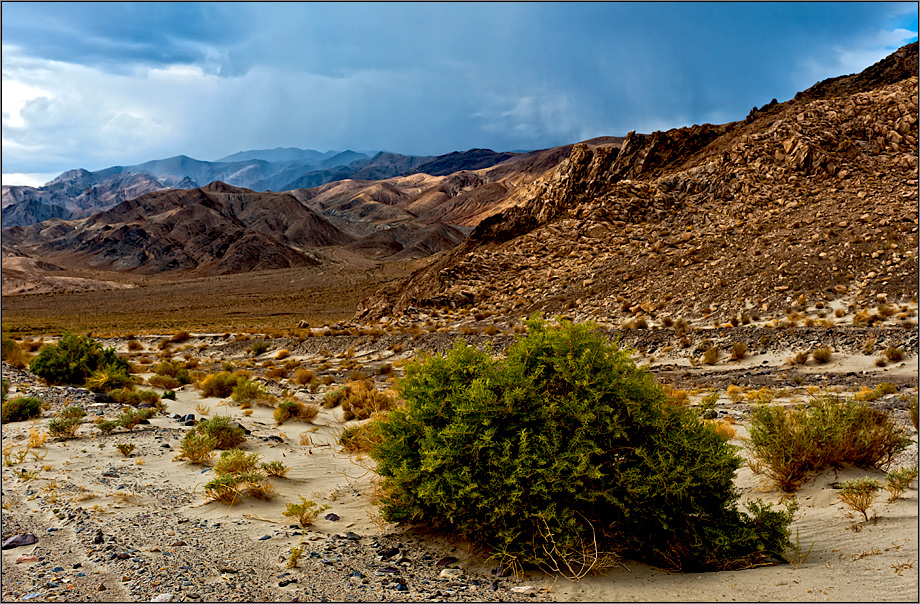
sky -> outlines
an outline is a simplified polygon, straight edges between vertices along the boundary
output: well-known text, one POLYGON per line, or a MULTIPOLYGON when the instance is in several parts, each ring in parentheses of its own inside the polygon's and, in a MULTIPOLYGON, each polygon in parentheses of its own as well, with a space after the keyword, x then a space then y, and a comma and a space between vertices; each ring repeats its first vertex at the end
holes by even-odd
POLYGON ((841 2, 729 3, 85 3, 2 2, 2 184, 40 185, 67 169, 95 170, 181 155, 212 161, 241 150, 292 147, 321 150, 387 151, 416 155, 437 155, 476 147, 502 151, 546 148, 592 138, 743 119, 753 107, 788 99, 822 79, 861 71, 917 37, 918 3, 841 2))

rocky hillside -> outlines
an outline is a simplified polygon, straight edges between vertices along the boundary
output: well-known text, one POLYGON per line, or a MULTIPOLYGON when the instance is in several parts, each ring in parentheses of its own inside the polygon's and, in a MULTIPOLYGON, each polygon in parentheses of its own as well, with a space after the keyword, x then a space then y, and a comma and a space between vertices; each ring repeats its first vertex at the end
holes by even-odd
POLYGON ((753 110, 745 121, 716 126, 707 124, 644 135, 631 133, 622 144, 576 145, 567 159, 541 181, 520 187, 521 203, 482 221, 464 244, 405 282, 387 287, 363 303, 358 315, 362 320, 403 313, 411 307, 469 307, 478 311, 524 315, 536 310, 616 321, 643 317, 659 320, 680 317, 724 320, 742 313, 777 315, 795 308, 840 300, 868 305, 915 296, 918 276, 917 200, 918 180, 918 111, 917 46, 915 42, 860 74, 824 81, 788 101, 753 110))
POLYGON ((2 194, 3 211, 2 215, 3 227, 28 225, 54 218, 69 220, 84 218, 96 212, 108 209, 127 199, 167 188, 164 184, 147 174, 118 174, 100 178, 85 170, 71 170, 61 175, 46 185, 38 188, 23 186, 4 186, 2 194))
MULTIPOLYGON (((4 254, 17 262, 16 269, 4 266, 4 288, 19 292, 42 290, 52 275, 57 290, 73 281, 61 280, 63 269, 126 272, 141 274, 173 273, 211 275, 315 265, 318 261, 313 249, 341 246, 365 259, 390 261, 417 258, 452 249, 464 239, 481 218, 515 203, 519 183, 533 181, 548 164, 563 160, 555 149, 507 157, 481 150, 449 157, 442 166, 505 160, 495 166, 437 177, 421 173, 381 181, 349 179, 285 193, 260 193, 219 182, 201 188, 163 190, 130 199, 82 220, 72 221, 68 213, 47 212, 42 223, 3 229, 4 254), (54 276, 39 267, 56 266, 54 276)), ((70 191, 94 178, 93 174, 74 170, 48 185, 70 191)), ((400 169, 408 170, 425 158, 399 157, 409 162, 400 169)), ((12 216, 24 203, 6 208, 12 216)), ((333 250, 325 256, 341 261, 333 250)), ((126 179, 129 175, 117 174, 110 179, 126 179)), ((380 168, 385 162, 367 166, 380 168)), ((41 205, 44 210, 58 206, 41 205)))
POLYGON ((50 221, 27 227, 16 227, 3 230, 4 245, 24 255, 62 266, 149 274, 173 271, 185 271, 205 275, 236 273, 246 271, 316 265, 320 262, 304 248, 347 243, 351 240, 327 221, 286 194, 258 193, 217 182, 200 189, 156 192, 123 202, 111 209, 79 221, 50 221))

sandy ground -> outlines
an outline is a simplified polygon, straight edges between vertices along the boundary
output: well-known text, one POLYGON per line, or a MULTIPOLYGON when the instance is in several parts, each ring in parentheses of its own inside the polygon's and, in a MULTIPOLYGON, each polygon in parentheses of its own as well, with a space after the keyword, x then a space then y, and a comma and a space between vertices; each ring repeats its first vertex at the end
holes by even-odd
MULTIPOLYGON (((575 581, 531 571, 520 577, 504 579, 497 589, 487 589, 494 566, 483 552, 443 535, 433 536, 383 522, 372 502, 373 478, 370 459, 344 454, 336 442, 344 426, 340 409, 323 409, 311 423, 289 421, 277 427, 270 408, 256 405, 249 416, 227 399, 204 398, 190 385, 177 390, 177 401, 167 401, 169 414, 226 414, 251 430, 243 450, 258 453, 263 461, 279 460, 291 468, 287 477, 270 479, 278 494, 269 502, 248 497, 232 506, 204 500, 203 485, 214 475, 210 469, 174 459, 186 427, 169 416, 156 416, 130 433, 119 429, 105 437, 91 425, 98 411, 114 417, 119 409, 86 405, 88 413, 76 439, 62 442, 49 441, 31 450, 20 463, 3 464, 3 519, 33 529, 40 543, 2 551, 4 601, 36 600, 78 601, 92 599, 147 601, 167 588, 171 562, 162 552, 183 549, 172 545, 187 527, 221 527, 228 532, 210 542, 205 530, 196 542, 201 552, 212 546, 244 565, 248 559, 263 586, 250 593, 250 599, 280 600, 320 598, 320 592, 305 586, 324 579, 304 568, 285 570, 285 561, 297 544, 331 547, 349 531, 361 537, 361 543, 413 542, 404 549, 457 558, 448 565, 462 570, 468 583, 452 585, 414 585, 408 593, 387 590, 395 585, 373 576, 363 592, 331 583, 325 597, 332 599, 527 599, 570 601, 918 601, 918 494, 915 482, 899 501, 888 502, 885 491, 873 505, 868 523, 841 504, 831 483, 867 475, 884 479, 884 473, 851 468, 825 472, 807 483, 794 495, 801 507, 791 528, 807 558, 799 564, 700 574, 670 573, 630 560, 602 574, 575 581), (91 544, 91 526, 118 540, 122 530, 138 558, 135 568, 147 567, 149 580, 97 559, 103 551, 91 544), (299 495, 328 507, 310 528, 299 530, 282 513, 288 503, 299 502, 299 495), (18 562, 18 557, 38 551, 51 561, 43 578, 28 569, 44 562, 18 562), (59 558, 88 571, 84 577, 73 576, 78 570, 50 571, 59 558), (275 586, 285 571, 300 579, 298 586, 275 586), (136 445, 129 458, 114 449, 118 442, 136 445), (44 589, 42 582, 60 578, 65 587, 44 589), (340 518, 336 522, 323 517, 332 511, 340 518), (225 546, 228 534, 240 547, 225 546), (101 583, 107 590, 93 593, 101 583)), ((204 600, 242 593, 238 591, 220 592, 228 577, 215 561, 210 570, 173 597, 177 600, 204 600)), ((917 379, 916 357, 882 370, 872 364, 874 357, 840 354, 832 366, 836 372, 877 372, 917 379)), ((15 452, 24 450, 29 429, 45 430, 53 409, 35 422, 3 424, 3 451, 15 462, 15 452)), ((778 503, 783 496, 745 465, 735 479, 743 501, 754 498, 778 503)), ((756 355, 737 364, 741 367, 779 366, 788 354, 756 355)), ((898 467, 917 462, 917 434, 911 425, 912 447, 895 463, 898 467)), ((717 408, 741 418, 724 393, 717 408)), ((741 423, 732 444, 742 447, 747 432, 741 423)), ((915 386, 901 391, 916 394, 915 386)), ((415 556, 411 564, 425 565, 415 556)), ((30 385, 18 384, 20 393, 30 385)))

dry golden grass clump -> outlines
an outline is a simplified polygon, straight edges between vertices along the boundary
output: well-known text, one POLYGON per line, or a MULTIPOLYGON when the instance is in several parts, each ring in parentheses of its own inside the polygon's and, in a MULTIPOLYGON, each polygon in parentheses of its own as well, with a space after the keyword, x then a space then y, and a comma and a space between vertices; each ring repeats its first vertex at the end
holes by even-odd
POLYGON ((38 427, 34 425, 30 428, 27 443, 27 448, 38 448, 42 447, 48 438, 48 432, 43 432, 37 428, 38 427))
POLYGON ((352 454, 369 452, 373 446, 377 445, 382 441, 382 437, 376 429, 376 419, 371 421, 346 427, 342 432, 339 438, 339 443, 342 447, 344 451, 352 454))
POLYGON ((722 420, 705 420, 721 438, 726 441, 733 439, 736 435, 736 430, 729 422, 722 420))
POLYGON ((679 406, 687 406, 689 403, 689 394, 687 390, 677 388, 669 384, 663 384, 662 387, 664 393, 669 403, 679 406))
POLYGON ((744 398, 745 388, 733 384, 728 386, 726 390, 726 394, 732 402, 739 402, 744 398))
POLYGON ((833 351, 830 347, 826 346, 822 346, 817 348, 812 351, 812 356, 817 363, 822 364, 828 363, 831 360, 833 351))
POLYGON ((349 384, 349 393, 342 402, 343 418, 346 422, 353 419, 366 419, 377 413, 389 410, 394 404, 393 398, 386 393, 378 391, 372 386, 368 386, 367 382, 362 381, 349 384))
POLYGON ((295 371, 293 379, 294 382, 301 385, 307 385, 316 379, 316 375, 314 371, 310 369, 300 368, 295 371))
POLYGON ((716 346, 710 346, 705 352, 703 356, 703 362, 708 365, 712 365, 716 364, 720 355, 720 349, 716 346))
POLYGON ((742 360, 746 357, 748 352, 748 348, 746 344, 742 342, 735 342, 732 346, 732 354, 731 356, 732 360, 738 361, 742 360))
POLYGON ((288 377, 288 371, 283 367, 274 367, 268 370, 267 369, 265 376, 269 379, 283 379, 288 377))
POLYGON ((174 334, 170 339, 169 337, 169 342, 176 343, 176 344, 185 342, 190 339, 191 335, 188 331, 182 330, 174 334))
POLYGON ((810 354, 808 351, 799 351, 787 360, 786 363, 790 365, 801 365, 806 364, 810 354))
POLYGON ((318 414, 320 409, 318 405, 311 403, 305 403, 302 401, 294 399, 285 399, 278 403, 273 414, 277 425, 281 425, 289 419, 295 419, 308 422, 314 419, 318 414))
POLYGON ((892 346, 885 350, 884 355, 890 362, 895 363, 900 362, 904 357, 904 350, 898 347, 892 346))

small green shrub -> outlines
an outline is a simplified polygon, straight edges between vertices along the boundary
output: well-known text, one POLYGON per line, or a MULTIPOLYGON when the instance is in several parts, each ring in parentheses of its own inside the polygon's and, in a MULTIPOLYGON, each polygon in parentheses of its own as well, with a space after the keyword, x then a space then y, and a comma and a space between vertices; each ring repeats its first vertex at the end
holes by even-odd
POLYGON ((273 414, 277 425, 281 425, 293 416, 297 414, 298 409, 298 405, 297 401, 291 400, 282 400, 276 407, 273 414))
POLYGON ((131 431, 144 420, 147 420, 155 414, 155 409, 145 408, 147 409, 129 409, 124 411, 117 419, 118 425, 130 431, 131 431))
POLYGON ((42 401, 38 398, 29 396, 21 396, 2 403, 2 420, 4 423, 25 421, 39 417, 41 414, 42 401))
POLYGON ((63 418, 58 417, 51 420, 48 427, 49 433, 54 438, 62 439, 74 438, 81 423, 81 418, 77 417, 63 418))
POLYGON ((350 386, 346 385, 336 389, 326 394, 323 399, 322 406, 325 408, 330 409, 340 405, 342 401, 346 399, 350 392, 350 386))
POLYGON ((531 319, 527 336, 519 338, 502 359, 460 342, 445 356, 423 356, 409 364, 397 388, 408 406, 394 408, 376 424, 382 439, 369 452, 381 477, 382 517, 395 522, 436 521, 493 550, 493 557, 511 565, 528 563, 578 576, 614 562, 619 554, 628 554, 668 568, 689 570, 742 568, 764 563, 790 548, 788 527, 794 510, 778 511, 755 501, 741 512, 733 480, 742 458, 690 408, 671 405, 650 372, 636 365, 628 352, 611 345, 590 325, 550 325, 531 319))
POLYGON ((104 434, 108 435, 117 427, 121 426, 120 422, 116 420, 108 420, 95 424, 97 428, 104 434))
POLYGON ((75 418, 81 418, 86 415, 85 411, 81 406, 77 405, 70 405, 59 412, 58 417, 66 419, 75 418))
POLYGON ((234 402, 239 404, 246 403, 251 403, 257 400, 265 400, 269 398, 269 394, 260 383, 244 379, 239 379, 236 385, 231 392, 231 396, 234 402))
POLYGON ((221 452, 220 456, 214 466, 214 471, 220 474, 238 474, 249 473, 256 470, 259 466, 260 453, 245 453, 239 449, 229 449, 221 452))
POLYGON ((204 485, 205 494, 210 501, 215 501, 233 505, 242 497, 237 485, 238 481, 237 476, 230 474, 220 474, 204 485))
POLYGON ((166 360, 159 363, 154 367, 153 372, 165 382, 168 381, 162 378, 173 378, 169 382, 174 385, 163 387, 169 387, 174 388, 180 385, 189 384, 192 380, 187 365, 180 361, 170 361, 166 360))
POLYGON ((114 348, 103 349, 102 345, 88 336, 79 336, 68 333, 63 336, 57 344, 43 347, 39 354, 30 365, 30 371, 52 384, 68 384, 83 385, 88 377, 98 370, 105 369, 130 373, 130 364, 117 356, 114 348))
POLYGON ((918 412, 918 397, 914 396, 910 402, 908 406, 910 418, 916 430, 920 429, 920 426, 918 426, 918 419, 920 419, 918 412))
POLYGON ((152 391, 139 389, 123 388, 124 389, 109 391, 107 394, 110 398, 123 405, 135 407, 146 404, 158 406, 160 402, 160 396, 156 393, 152 391))
POLYGON ((810 472, 817 472, 830 467, 836 468, 848 463, 865 468, 886 468, 897 454, 909 446, 910 438, 891 419, 886 413, 855 400, 825 396, 815 399, 806 409, 792 409, 759 405, 752 410, 749 446, 753 459, 761 466, 765 475, 784 491, 793 492, 807 479, 810 472))
POLYGON ((273 476, 281 478, 284 478, 291 468, 287 467, 281 460, 273 460, 275 461, 261 463, 261 469, 269 476, 273 476))
POLYGON ((266 352, 270 348, 269 343, 263 340, 254 342, 249 349, 253 356, 258 356, 266 352))
POLYGON ((898 470, 889 472, 886 476, 887 483, 886 487, 890 494, 889 501, 899 499, 903 493, 918 476, 918 465, 915 464, 909 467, 905 467, 898 470))
POLYGON ((129 457, 134 450, 136 448, 134 444, 130 443, 119 443, 115 445, 117 450, 121 453, 121 455, 125 457, 129 457))
POLYGON ((306 500, 302 495, 299 495, 301 502, 300 504, 289 503, 283 515, 289 517, 297 518, 302 527, 306 527, 310 525, 322 511, 328 509, 328 505, 319 506, 314 502, 310 500, 306 500))
POLYGON ((207 376, 200 384, 200 389, 203 397, 210 397, 225 398, 230 396, 235 388, 242 378, 227 371, 207 376))
POLYGON ((166 389, 174 389, 179 387, 183 384, 177 379, 169 376, 155 374, 148 379, 147 381, 150 386, 166 389))
POLYGON ((213 437, 215 441, 214 448, 224 450, 233 448, 241 444, 245 441, 245 433, 242 427, 235 425, 231 425, 229 416, 217 416, 208 420, 201 421, 195 426, 195 430, 201 434, 213 437))
POLYGON ((712 419, 716 417, 715 407, 720 395, 721 390, 714 390, 713 392, 701 398, 698 411, 703 419, 712 419))
POLYGON ((877 480, 866 477, 847 481, 840 484, 840 489, 839 498, 850 508, 863 514, 865 520, 868 521, 867 511, 875 500, 877 492, 881 489, 881 485, 877 480))
POLYGON ((174 390, 166 390, 162 395, 162 399, 166 399, 175 401, 176 399, 176 394, 174 390))
POLYGON ((193 429, 186 432, 180 444, 179 453, 175 459, 185 459, 194 464, 204 465, 210 462, 217 443, 216 439, 209 435, 200 433, 193 429))

